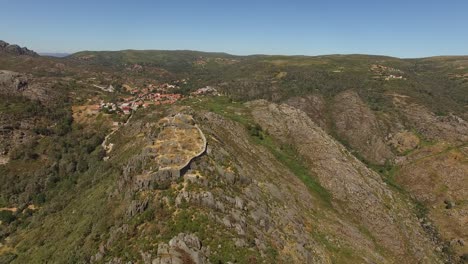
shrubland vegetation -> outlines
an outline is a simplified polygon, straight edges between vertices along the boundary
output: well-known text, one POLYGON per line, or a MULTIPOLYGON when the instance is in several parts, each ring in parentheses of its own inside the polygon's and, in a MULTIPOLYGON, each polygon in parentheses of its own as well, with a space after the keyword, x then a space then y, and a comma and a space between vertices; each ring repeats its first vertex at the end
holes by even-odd
MULTIPOLYGON (((54 88, 61 91, 52 103, 46 104, 16 96, 0 96, 0 113, 13 121, 17 130, 22 122, 30 122, 31 128, 23 140, 9 151, 9 163, 0 167, 0 207, 15 207, 16 211, 0 211, 0 241, 16 232, 27 239, 13 241, 16 250, 0 255, 0 262, 6 262, 32 254, 34 259, 46 259, 52 256, 63 263, 72 263, 89 257, 96 252, 100 241, 108 241, 113 233, 117 234, 110 255, 120 256, 125 260, 139 258, 138 251, 127 247, 126 242, 137 238, 134 245, 145 250, 155 250, 154 243, 167 241, 180 232, 192 232, 213 248, 222 247, 211 255, 212 263, 223 263, 233 259, 243 264, 260 258, 259 253, 236 248, 230 237, 212 237, 218 227, 209 220, 203 210, 195 210, 192 205, 182 204, 178 210, 174 208, 175 188, 183 188, 180 181, 176 187, 168 185, 157 188, 161 195, 168 198, 169 204, 150 202, 146 211, 133 217, 125 217, 125 206, 129 198, 123 193, 114 194, 117 183, 122 175, 122 166, 141 151, 142 145, 134 138, 118 133, 113 136, 112 142, 124 148, 109 162, 102 161, 106 153, 100 145, 110 129, 100 114, 91 125, 77 123, 73 118, 71 106, 75 104, 85 104, 89 98, 95 97, 111 102, 117 101, 121 95, 128 95, 119 85, 129 79, 147 78, 160 82, 170 82, 182 79, 190 80, 178 90, 187 95, 195 89, 209 85, 215 86, 226 96, 202 99, 190 99, 177 103, 219 114, 243 125, 250 136, 251 142, 265 148, 285 167, 295 174, 324 205, 331 207, 331 194, 322 187, 295 149, 290 146, 281 144, 259 125, 255 123, 242 103, 254 99, 266 99, 277 102, 314 93, 321 94, 328 102, 341 91, 355 89, 373 111, 391 113, 394 109, 388 93, 396 93, 409 96, 439 115, 456 114, 465 115, 468 102, 468 85, 466 81, 448 77, 460 66, 456 59, 426 59, 402 60, 394 58, 362 55, 305 57, 301 56, 253 56, 241 57, 218 53, 206 53, 186 51, 128 51, 119 52, 81 52, 64 59, 55 59, 51 62, 40 58, 29 66, 24 62, 8 59, 4 65, 18 70, 31 71, 37 76, 48 77, 72 76, 75 80, 64 81, 54 88), (103 73, 111 79, 118 91, 114 94, 102 93, 75 81, 103 73), (369 69, 372 64, 381 64, 404 71, 406 80, 387 81, 373 78, 373 74, 369 69), (64 63, 68 68, 62 72, 50 72, 43 70, 31 70, 32 66, 43 65, 53 67, 53 63, 64 63), (130 235, 121 238, 113 228, 126 225, 130 235), (153 237, 143 234, 140 227, 149 225, 153 237), (126 68, 135 64, 141 65, 144 70, 133 72, 126 68), (128 141, 136 144, 131 147, 127 146, 128 141), (41 251, 33 251, 39 244, 41 251), (65 241, 58 246, 56 241, 65 241)), ((410 196, 393 179, 399 168, 393 164, 373 165, 354 152, 357 157, 369 167, 380 173, 387 184, 400 193, 410 196)), ((153 107, 134 113, 133 121, 141 122, 157 122, 167 110, 167 106, 153 107)), ((418 218, 427 217, 427 208, 413 200, 418 218)), ((274 261, 278 253, 271 247, 267 259, 274 261)), ((124 122, 127 118, 114 115, 112 120, 124 122)), ((322 243, 337 251, 324 237, 322 243)), ((340 260, 345 260, 348 252, 341 251, 340 260)), ((350 149, 349 143, 340 141, 350 149)))
POLYGON ((90 56, 89 61, 82 62, 88 65, 106 65, 114 67, 114 71, 122 71, 127 65, 140 64, 148 71, 126 74, 151 77, 151 68, 164 68, 172 74, 160 77, 165 81, 185 78, 190 80, 186 85, 182 85, 183 90, 191 90, 208 85, 219 86, 225 94, 239 100, 265 99, 281 101, 293 96, 302 96, 314 92, 318 92, 327 97, 331 97, 344 90, 354 89, 376 110, 389 110, 390 100, 385 96, 386 92, 408 95, 438 113, 459 112, 465 111, 464 106, 468 103, 467 82, 450 76, 459 71, 455 66, 466 63, 462 57, 449 57, 445 59, 410 59, 404 60, 390 57, 359 55, 351 55, 347 56, 337 55, 311 57, 303 56, 233 56, 221 53, 207 53, 187 51, 129 51, 119 52, 82 52, 72 55, 73 59, 90 56), (376 75, 370 69, 373 64, 385 65, 402 71, 406 79, 389 81, 372 78, 376 75))

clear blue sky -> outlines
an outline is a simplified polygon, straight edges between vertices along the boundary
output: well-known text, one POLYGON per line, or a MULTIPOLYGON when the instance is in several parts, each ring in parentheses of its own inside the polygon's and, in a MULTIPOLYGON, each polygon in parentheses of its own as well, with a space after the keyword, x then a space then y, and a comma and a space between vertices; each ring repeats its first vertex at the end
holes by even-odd
POLYGON ((361 53, 389 55, 400 57, 418 57, 440 55, 468 55, 468 0, 395 0, 391 1, 377 0, 311 0, 307 1, 223 0, 164 0, 143 1, 95 0, 43 0, 0 0, 0 39, 28 47, 40 52, 72 52, 84 50, 157 49, 186 49, 208 51, 220 51, 236 54, 301 54, 308 55, 361 53))

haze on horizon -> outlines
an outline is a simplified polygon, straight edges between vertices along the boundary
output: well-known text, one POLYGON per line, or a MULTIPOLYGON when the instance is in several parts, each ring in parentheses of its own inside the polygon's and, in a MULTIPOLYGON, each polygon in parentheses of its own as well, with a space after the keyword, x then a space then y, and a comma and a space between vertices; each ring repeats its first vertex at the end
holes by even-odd
POLYGON ((345 54, 370 54, 400 57, 425 57, 443 55, 468 55, 468 2, 457 0, 447 1, 417 0, 409 2, 400 0, 390 2, 365 0, 351 2, 342 0, 328 1, 232 1, 228 2, 206 0, 196 1, 140 1, 136 3, 124 1, 63 1, 53 0, 45 2, 28 0, 22 1, 4 0, 0 14, 4 22, 0 24, 1 39, 24 46, 42 53, 71 53, 84 50, 121 50, 125 49, 194 50, 229 53, 239 55, 262 54, 304 55, 345 54))

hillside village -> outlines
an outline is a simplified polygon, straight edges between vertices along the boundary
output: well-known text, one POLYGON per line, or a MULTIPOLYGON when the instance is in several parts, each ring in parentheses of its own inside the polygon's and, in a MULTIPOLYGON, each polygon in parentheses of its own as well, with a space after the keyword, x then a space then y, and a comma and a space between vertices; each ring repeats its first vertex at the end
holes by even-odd
MULTIPOLYGON (((151 84, 141 90, 136 87, 132 87, 127 84, 122 85, 126 92, 130 94, 129 96, 120 96, 118 102, 113 102, 102 100, 97 104, 91 105, 90 107, 94 112, 115 113, 120 113, 126 115, 128 115, 140 108, 147 108, 152 105, 162 105, 173 104, 185 98, 182 94, 177 92, 180 88, 179 86, 172 84, 165 83, 163 84, 155 85, 151 84)), ((220 96, 220 94, 214 87, 209 86, 200 88, 189 94, 189 97, 208 95, 220 96)), ((115 90, 112 85, 106 86, 111 88, 102 89, 103 86, 92 85, 106 92, 115 93, 115 90)))

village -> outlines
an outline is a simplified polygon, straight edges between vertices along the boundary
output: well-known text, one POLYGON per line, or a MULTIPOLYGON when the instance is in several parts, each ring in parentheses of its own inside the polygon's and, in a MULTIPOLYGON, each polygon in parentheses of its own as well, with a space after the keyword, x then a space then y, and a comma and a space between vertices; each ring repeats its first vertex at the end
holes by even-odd
MULTIPOLYGON (((106 102, 102 100, 96 110, 102 111, 108 113, 123 113, 124 115, 128 115, 133 111, 135 111, 140 108, 146 108, 152 105, 158 105, 173 104, 185 97, 182 94, 174 92, 180 89, 177 85, 165 83, 164 84, 156 85, 151 84, 142 89, 134 88, 128 85, 121 86, 132 95, 131 96, 123 97, 122 96, 118 102, 106 102)), ((207 86, 196 90, 190 94, 190 97, 194 96, 209 95, 220 95, 214 87, 207 86)))

